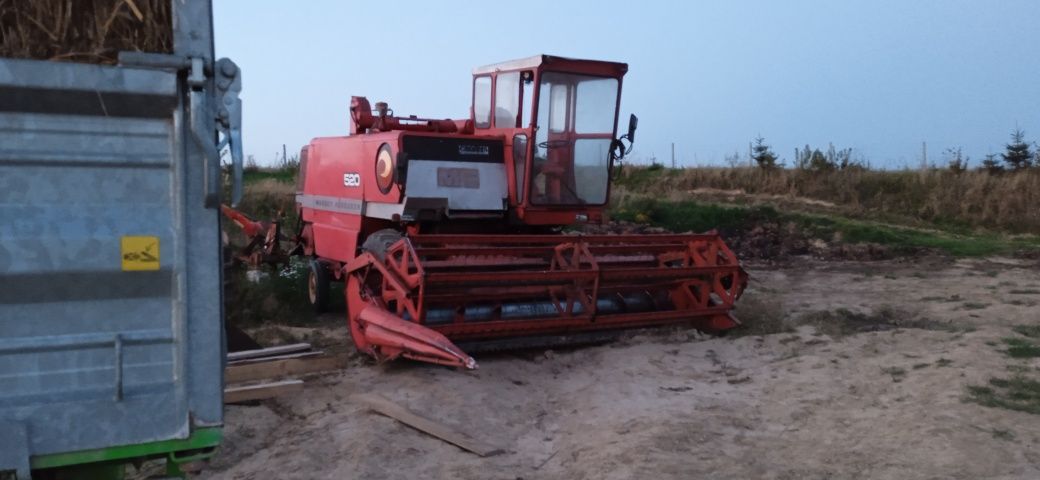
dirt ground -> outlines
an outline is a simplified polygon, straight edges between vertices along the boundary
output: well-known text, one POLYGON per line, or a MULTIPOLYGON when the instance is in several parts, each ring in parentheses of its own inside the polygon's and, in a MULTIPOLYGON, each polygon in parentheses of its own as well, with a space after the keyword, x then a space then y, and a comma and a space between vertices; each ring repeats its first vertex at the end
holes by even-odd
MULTIPOLYGON (((735 334, 717 338, 678 328, 636 333, 612 344, 595 347, 481 356, 478 371, 466 372, 402 361, 378 367, 359 358, 349 370, 310 379, 301 393, 251 406, 228 406, 224 445, 201 479, 442 478, 485 479, 659 478, 790 479, 844 478, 917 479, 1040 479, 1040 416, 965 402, 967 387, 1007 373, 1009 363, 1038 368, 1040 361, 1008 359, 995 342, 1011 334, 1011 325, 1040 323, 1040 267, 1036 260, 983 259, 858 262, 796 261, 787 266, 750 265, 752 284, 737 313, 747 320, 748 332, 786 331, 764 335, 735 334), (348 402, 349 395, 371 391, 505 450, 484 459, 348 402)), ((339 315, 316 327, 287 329, 280 335, 347 342, 339 315)))

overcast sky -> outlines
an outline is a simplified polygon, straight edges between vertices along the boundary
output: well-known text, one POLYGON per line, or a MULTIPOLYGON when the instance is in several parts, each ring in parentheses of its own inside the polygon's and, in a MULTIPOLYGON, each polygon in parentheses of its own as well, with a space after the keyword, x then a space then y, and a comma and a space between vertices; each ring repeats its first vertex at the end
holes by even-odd
POLYGON ((346 135, 350 95, 388 102, 396 113, 442 118, 468 117, 472 67, 541 53, 626 62, 631 66, 623 84, 622 118, 633 112, 641 118, 634 156, 667 161, 674 141, 681 164, 723 164, 724 155, 746 151, 748 142, 760 133, 789 164, 796 146, 851 147, 874 166, 899 167, 919 164, 923 142, 927 142, 930 161, 941 161, 942 150, 960 145, 976 164, 987 153, 999 153, 1017 124, 1031 140, 1040 140, 1040 0, 951 1, 674 1, 389 2, 214 0, 217 55, 231 57, 244 69, 244 150, 262 164, 273 162, 285 143, 293 153, 315 136, 346 135))

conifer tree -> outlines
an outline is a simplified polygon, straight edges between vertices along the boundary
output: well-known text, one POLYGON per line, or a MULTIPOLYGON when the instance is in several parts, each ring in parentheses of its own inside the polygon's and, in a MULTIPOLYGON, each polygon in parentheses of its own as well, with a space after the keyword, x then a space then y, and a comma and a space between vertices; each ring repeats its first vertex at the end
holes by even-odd
POLYGON ((1030 145, 1024 141, 1024 132, 1020 129, 1016 128, 1011 135, 1012 142, 1006 145, 1006 152, 1002 154, 1003 159, 1012 170, 1017 170, 1029 168, 1033 165, 1033 154, 1030 150, 1030 145))

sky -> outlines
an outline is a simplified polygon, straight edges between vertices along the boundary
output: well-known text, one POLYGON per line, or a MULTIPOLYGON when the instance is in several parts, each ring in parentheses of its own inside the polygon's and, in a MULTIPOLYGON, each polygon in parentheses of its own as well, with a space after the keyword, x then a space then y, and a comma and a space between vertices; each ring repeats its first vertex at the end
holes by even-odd
POLYGON ((1040 140, 1040 0, 850 0, 627 1, 436 2, 213 0, 217 56, 232 58, 243 70, 244 148, 260 165, 276 162, 285 143, 291 155, 313 137, 348 134, 350 96, 367 96, 371 102, 387 101, 396 113, 436 118, 468 118, 472 70, 477 66, 539 54, 627 62, 630 68, 623 85, 620 132, 630 112, 640 119, 633 160, 669 163, 674 142, 678 165, 723 165, 727 155, 747 155, 748 143, 760 134, 789 165, 798 146, 850 148, 873 167, 896 168, 919 165, 925 143, 929 162, 942 164, 945 149, 960 146, 975 166, 987 153, 1000 153, 1015 127, 1025 130, 1028 141, 1040 140))

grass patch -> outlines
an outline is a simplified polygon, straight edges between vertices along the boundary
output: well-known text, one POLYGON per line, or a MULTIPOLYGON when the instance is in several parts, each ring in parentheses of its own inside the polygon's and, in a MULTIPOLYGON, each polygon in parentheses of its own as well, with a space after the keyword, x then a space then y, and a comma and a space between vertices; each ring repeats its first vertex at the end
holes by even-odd
POLYGON ((1032 338, 1040 338, 1040 325, 1017 325, 1012 327, 1013 331, 1027 337, 1032 338))
POLYGON ((1040 172, 1033 170, 995 175, 980 171, 972 171, 956 174, 945 169, 880 171, 859 168, 818 171, 789 168, 769 170, 743 167, 730 168, 706 167, 671 169, 658 165, 653 167, 626 167, 622 175, 614 178, 615 185, 635 193, 683 192, 701 188, 708 197, 714 190, 746 202, 767 201, 775 205, 815 211, 842 211, 844 215, 895 223, 917 225, 953 233, 969 233, 978 227, 1014 233, 1040 233, 1040 216, 1031 199, 1040 188, 1040 172))
POLYGON ((261 181, 270 179, 286 183, 295 183, 298 169, 295 166, 282 168, 248 168, 243 170, 243 183, 246 184, 256 183, 261 181))
POLYGON ((1022 250, 1040 249, 1040 239, 1029 237, 1011 238, 993 234, 958 234, 936 230, 926 230, 834 216, 793 212, 781 212, 770 206, 721 205, 690 200, 663 201, 653 197, 632 195, 612 208, 611 217, 621 220, 650 223, 676 232, 691 231, 705 231, 716 228, 729 231, 749 229, 760 223, 769 222, 792 223, 810 237, 828 240, 837 238, 846 243, 867 243, 883 245, 901 253, 910 253, 922 249, 938 250, 954 256, 968 257, 1007 254, 1022 250))
POLYGON ((1008 348, 1003 352, 1013 358, 1033 358, 1040 357, 1040 345, 1038 345, 1029 340, 1016 337, 1008 337, 1001 340, 1008 348))
POLYGON ((1017 299, 1014 299, 1007 302, 1007 304, 1015 306, 1023 306, 1032 307, 1038 304, 1034 301, 1029 301, 1017 299))
MULTIPOLYGON (((228 321, 240 327, 253 326, 266 323, 275 323, 283 325, 310 325, 316 317, 307 299, 307 277, 309 266, 304 260, 295 257, 288 266, 281 270, 263 269, 261 278, 257 281, 249 280, 247 271, 243 268, 230 272, 230 285, 225 295, 225 307, 228 321)), ((336 292, 342 291, 334 283, 330 298, 330 309, 341 309, 344 302, 343 295, 336 292)))
POLYGON ((890 306, 882 306, 877 309, 868 313, 855 312, 842 308, 831 311, 826 310, 806 313, 794 320, 794 326, 805 325, 813 326, 818 332, 835 337, 839 337, 859 333, 892 330, 902 328, 919 329, 950 332, 959 334, 973 331, 973 327, 964 327, 948 322, 939 321, 918 317, 890 306))
POLYGON ((1040 382, 1018 375, 1007 378, 991 378, 987 386, 969 386, 967 400, 988 407, 1002 408, 1036 414, 1040 414, 1040 382))
POLYGON ((965 310, 978 310, 987 308, 990 304, 986 303, 966 302, 960 307, 965 310))
POLYGON ((700 232, 718 228, 723 229, 739 229, 757 222, 778 220, 782 215, 772 207, 764 206, 757 207, 727 206, 690 201, 668 202, 646 197, 630 198, 612 210, 611 216, 616 219, 635 222, 646 221, 676 232, 689 231, 700 232))
POLYGON ((1015 439, 1015 435, 1011 430, 998 429, 994 428, 989 432, 992 434, 993 438, 1008 441, 1012 441, 1015 439))
POLYGON ((900 382, 906 377, 907 371, 900 367, 885 367, 881 368, 882 373, 892 376, 891 377, 894 382, 900 382))

